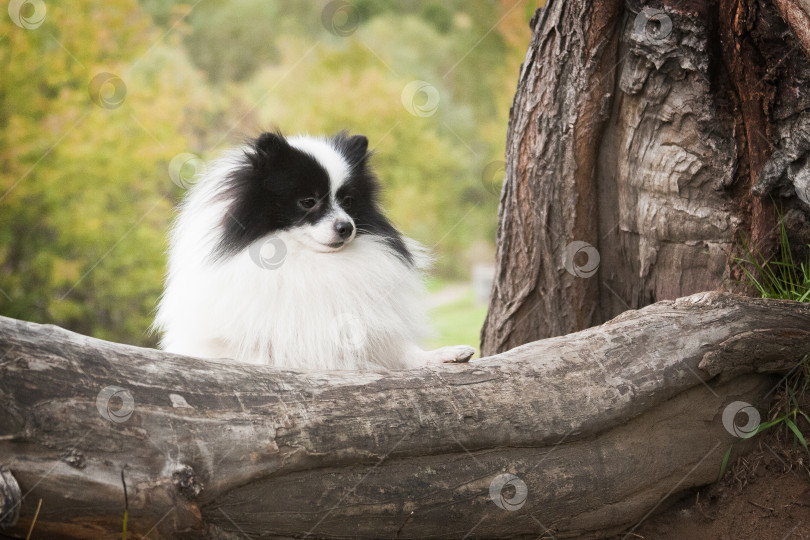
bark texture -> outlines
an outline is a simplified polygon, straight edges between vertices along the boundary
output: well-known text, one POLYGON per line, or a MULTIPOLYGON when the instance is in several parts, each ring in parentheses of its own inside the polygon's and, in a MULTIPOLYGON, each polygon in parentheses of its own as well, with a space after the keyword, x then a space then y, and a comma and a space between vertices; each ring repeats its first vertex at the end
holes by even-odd
POLYGON ((119 538, 127 499, 130 537, 191 538, 309 537, 408 538, 515 537, 544 535, 595 538, 636 525, 670 495, 716 480, 724 451, 736 440, 723 414, 736 400, 760 405, 779 378, 810 352, 810 306, 786 301, 761 300, 721 293, 708 293, 656 304, 579 333, 532 343, 467 365, 445 365, 403 372, 295 372, 223 361, 201 360, 97 340, 60 329, 0 317, 0 507, 6 534, 24 536, 42 498, 34 535, 45 538, 119 538))
POLYGON ((500 204, 496 276, 482 338, 482 352, 492 354, 545 337, 561 335, 604 322, 623 311, 705 290, 737 289, 738 268, 733 264, 743 238, 766 255, 774 249, 778 227, 774 201, 780 206, 796 257, 806 257, 810 234, 810 65, 804 45, 810 36, 807 0, 625 1, 552 0, 532 19, 532 37, 511 111, 507 141, 505 181, 500 204))

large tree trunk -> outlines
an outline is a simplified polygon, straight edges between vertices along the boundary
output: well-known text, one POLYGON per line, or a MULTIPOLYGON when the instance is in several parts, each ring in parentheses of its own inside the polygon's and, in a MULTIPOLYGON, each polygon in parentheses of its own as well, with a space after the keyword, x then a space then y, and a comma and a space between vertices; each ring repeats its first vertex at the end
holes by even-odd
POLYGON ((491 354, 542 338, 565 334, 601 323, 623 311, 705 290, 739 288, 733 257, 740 254, 740 239, 751 240, 756 251, 771 253, 778 230, 772 197, 782 208, 789 237, 798 256, 805 256, 810 236, 810 59, 810 2, 800 0, 739 0, 638 2, 574 0, 553 0, 532 19, 532 37, 511 111, 506 150, 506 173, 499 214, 497 271, 488 314, 482 333, 482 351, 491 354))
POLYGON ((0 521, 9 535, 24 536, 42 499, 34 531, 37 538, 119 538, 127 499, 130 537, 173 538, 325 537, 409 538, 514 537, 519 536, 598 537, 635 525, 672 494, 716 480, 724 452, 735 441, 734 402, 760 404, 781 374, 793 368, 810 348, 810 305, 709 292, 628 312, 607 324, 567 336, 540 341, 467 365, 444 365, 401 372, 295 372, 223 361, 206 361, 97 340, 60 329, 0 317, 0 521))

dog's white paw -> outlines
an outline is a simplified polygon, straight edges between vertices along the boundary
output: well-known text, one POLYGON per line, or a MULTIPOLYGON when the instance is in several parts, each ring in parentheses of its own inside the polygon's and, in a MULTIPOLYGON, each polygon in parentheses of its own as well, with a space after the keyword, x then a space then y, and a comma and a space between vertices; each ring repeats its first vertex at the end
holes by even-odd
POLYGON ((430 363, 467 363, 475 353, 475 349, 469 346, 463 345, 457 346, 447 346, 431 351, 431 358, 427 361, 430 363))

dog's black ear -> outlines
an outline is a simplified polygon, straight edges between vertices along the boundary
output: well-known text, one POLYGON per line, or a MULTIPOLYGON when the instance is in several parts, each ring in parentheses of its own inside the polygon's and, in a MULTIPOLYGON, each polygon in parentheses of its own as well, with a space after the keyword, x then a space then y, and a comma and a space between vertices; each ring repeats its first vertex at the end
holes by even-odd
POLYGON ((253 143, 253 152, 249 154, 250 161, 254 168, 258 168, 262 165, 271 162, 290 146, 284 137, 280 132, 264 132, 253 143))
POLYGON ((354 135, 347 140, 347 145, 348 149, 353 156, 357 156, 361 158, 365 157, 368 151, 368 140, 366 136, 362 135, 354 135))
POLYGON ((347 132, 343 131, 336 136, 335 140, 340 151, 351 165, 363 163, 369 157, 368 146, 368 140, 366 136, 360 135, 348 136, 347 132))

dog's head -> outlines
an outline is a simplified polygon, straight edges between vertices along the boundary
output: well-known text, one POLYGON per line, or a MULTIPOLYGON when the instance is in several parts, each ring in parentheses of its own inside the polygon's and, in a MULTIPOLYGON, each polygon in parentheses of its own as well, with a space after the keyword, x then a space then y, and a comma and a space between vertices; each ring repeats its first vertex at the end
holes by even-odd
POLYGON ((368 165, 369 154, 367 137, 360 135, 351 136, 342 132, 333 138, 316 138, 305 136, 286 138, 279 133, 264 133, 244 148, 244 158, 228 175, 220 195, 228 201, 226 214, 223 219, 223 234, 217 251, 221 255, 234 254, 261 238, 283 231, 308 249, 320 252, 341 251, 360 234, 376 234, 385 238, 394 250, 411 259, 399 234, 381 212, 378 202, 379 183, 368 165))

